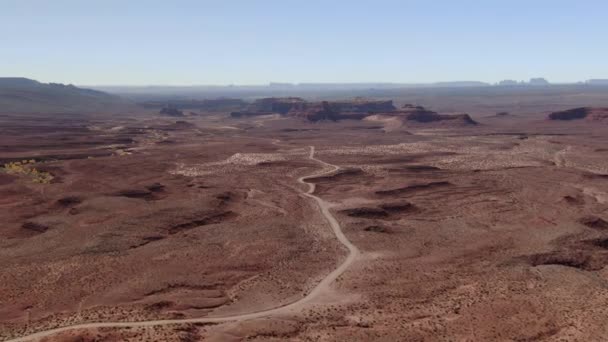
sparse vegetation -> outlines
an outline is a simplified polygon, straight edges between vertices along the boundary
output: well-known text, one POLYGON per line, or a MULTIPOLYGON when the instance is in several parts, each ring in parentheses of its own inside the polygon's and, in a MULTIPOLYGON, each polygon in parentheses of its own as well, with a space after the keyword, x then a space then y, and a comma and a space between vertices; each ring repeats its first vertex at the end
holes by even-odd
POLYGON ((35 162, 35 160, 24 160, 21 161, 6 163, 1 170, 3 172, 14 175, 25 176, 31 178, 34 183, 45 184, 50 184, 54 177, 50 173, 46 172, 40 171, 32 166, 35 162))
POLYGON ((115 155, 119 156, 123 156, 130 155, 131 153, 127 151, 126 151, 123 149, 116 149, 115 151, 115 155))

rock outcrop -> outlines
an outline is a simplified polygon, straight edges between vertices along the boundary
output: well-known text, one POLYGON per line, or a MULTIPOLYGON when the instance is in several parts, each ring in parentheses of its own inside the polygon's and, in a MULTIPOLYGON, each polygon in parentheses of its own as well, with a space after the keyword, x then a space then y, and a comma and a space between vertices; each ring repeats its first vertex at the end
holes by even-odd
POLYGON ((608 121, 608 108, 581 107, 582 108, 576 108, 563 111, 554 112, 548 115, 548 120, 559 120, 566 121, 584 119, 592 121, 608 121))
POLYGON ((170 106, 169 106, 161 109, 159 113, 163 115, 165 115, 175 117, 180 117, 184 116, 183 112, 174 107, 170 106))
POLYGON ((428 124, 433 123, 455 125, 459 126, 474 125, 479 124, 471 118, 468 114, 460 114, 450 115, 440 114, 420 106, 408 105, 404 105, 400 110, 391 112, 382 113, 378 113, 378 116, 383 117, 395 117, 400 119, 405 124, 428 124))
POLYGON ((257 112, 245 111, 241 111, 239 112, 232 112, 230 113, 231 117, 236 118, 247 117, 256 116, 273 115, 277 113, 272 112, 262 112, 264 111, 257 112))

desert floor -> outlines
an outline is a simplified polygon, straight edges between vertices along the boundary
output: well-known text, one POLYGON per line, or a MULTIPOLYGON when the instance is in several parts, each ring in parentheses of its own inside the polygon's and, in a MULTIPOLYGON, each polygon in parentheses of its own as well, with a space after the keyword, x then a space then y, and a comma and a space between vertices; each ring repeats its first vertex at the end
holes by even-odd
POLYGON ((549 122, 540 117, 481 118, 478 127, 396 127, 390 123, 363 121, 312 124, 275 116, 235 120, 222 113, 179 119, 145 115, 102 117, 57 115, 43 120, 38 116, 0 116, 0 162, 35 160, 29 166, 54 176, 50 184, 37 184, 31 174, 0 174, 0 340, 8 340, 59 327, 102 322, 132 322, 202 318, 193 322, 144 326, 85 326, 42 337, 42 341, 285 341, 602 341, 608 334, 608 153, 608 125, 583 122, 549 122), (323 202, 356 253, 339 239, 318 201, 307 194, 309 184, 315 184, 313 195, 323 202), (343 271, 321 288, 317 286, 349 259, 343 271), (242 317, 247 318, 205 321, 205 317, 242 317))

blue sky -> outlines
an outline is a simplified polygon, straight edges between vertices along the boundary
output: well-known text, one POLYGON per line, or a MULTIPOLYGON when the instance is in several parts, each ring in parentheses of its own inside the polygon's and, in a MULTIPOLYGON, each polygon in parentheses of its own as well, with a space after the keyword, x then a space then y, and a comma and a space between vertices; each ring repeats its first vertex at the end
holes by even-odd
POLYGON ((608 0, 503 0, 400 0, 324 0, 219 0, 215 1, 61 0, 0 0, 0 76, 23 76, 45 81, 92 85, 125 84, 137 85, 156 84, 182 85, 199 84, 261 84, 269 82, 424 82, 470 80, 494 82, 506 78, 519 80, 542 75, 552 81, 576 81, 591 78, 608 78, 608 20, 608 0))

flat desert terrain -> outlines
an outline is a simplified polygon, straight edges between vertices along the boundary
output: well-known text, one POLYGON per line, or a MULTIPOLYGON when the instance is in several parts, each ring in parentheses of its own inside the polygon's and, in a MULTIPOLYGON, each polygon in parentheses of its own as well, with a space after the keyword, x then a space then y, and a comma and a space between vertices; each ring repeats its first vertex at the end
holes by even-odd
POLYGON ((63 115, 0 115, 0 162, 14 167, 0 174, 0 341, 449 341, 603 341, 608 332, 608 122, 548 121, 544 113, 526 115, 474 116, 480 125, 402 125, 388 119, 308 123, 299 118, 272 115, 232 118, 227 112, 175 118, 143 114, 123 116, 63 115))

